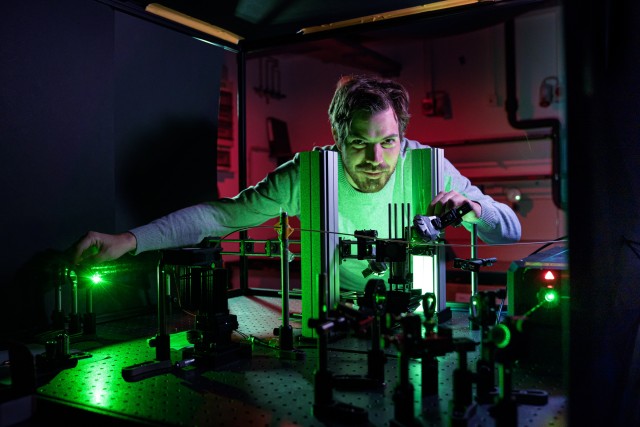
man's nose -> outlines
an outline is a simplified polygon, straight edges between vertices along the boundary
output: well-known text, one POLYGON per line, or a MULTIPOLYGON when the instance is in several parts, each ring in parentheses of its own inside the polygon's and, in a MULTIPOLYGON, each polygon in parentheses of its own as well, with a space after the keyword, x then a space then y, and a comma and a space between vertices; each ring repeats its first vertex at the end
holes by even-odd
POLYGON ((369 144, 367 148, 366 157, 366 161, 373 164, 379 164, 383 162, 383 150, 381 144, 369 144))

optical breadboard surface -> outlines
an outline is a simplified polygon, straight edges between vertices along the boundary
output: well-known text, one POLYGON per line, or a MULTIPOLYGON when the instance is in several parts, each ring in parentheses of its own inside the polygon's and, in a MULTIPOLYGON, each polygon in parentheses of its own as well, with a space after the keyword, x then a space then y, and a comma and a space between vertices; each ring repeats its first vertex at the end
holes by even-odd
MULTIPOLYGON (((280 299, 275 297, 243 296, 229 299, 229 310, 238 315, 240 327, 233 338, 255 337, 251 357, 241 359, 215 369, 205 369, 192 365, 164 372, 134 381, 124 381, 121 369, 133 364, 154 360, 155 350, 148 345, 148 338, 155 334, 156 316, 150 315, 98 325, 97 337, 91 340, 72 342, 71 348, 88 350, 92 357, 80 360, 75 368, 62 370, 40 385, 36 391, 37 409, 31 425, 46 425, 53 418, 73 419, 86 424, 112 421, 122 425, 199 426, 325 426, 311 411, 314 404, 314 374, 319 359, 316 345, 296 343, 297 349, 305 354, 304 358, 293 360, 280 357, 274 349, 274 328, 280 324, 280 299)), ((438 391, 436 395, 424 395, 421 388, 423 371, 420 358, 413 358, 408 361, 408 377, 414 388, 413 403, 416 421, 425 426, 452 426, 451 402, 455 397, 453 373, 461 367, 459 355, 452 352, 438 358, 438 391)), ((565 426, 566 399, 558 376, 515 368, 513 372, 513 388, 520 390, 542 390, 550 396, 544 405, 518 404, 518 426, 565 426)), ((370 425, 383 426, 395 419, 394 391, 399 383, 398 348, 393 345, 385 345, 384 386, 368 390, 333 390, 334 400, 365 409, 370 425)), ((328 368, 335 375, 365 376, 367 372, 367 353, 371 344, 369 339, 347 334, 330 340, 328 351, 328 368)), ((191 317, 176 310, 169 316, 172 362, 180 361, 183 349, 190 346, 185 333, 195 326, 191 317)), ((470 330, 467 312, 454 312, 453 318, 447 322, 455 338, 479 341, 481 332, 470 330)), ((467 425, 496 426, 488 404, 478 404, 467 425)), ((481 355, 478 347, 467 354, 467 368, 473 371, 481 355)), ((291 312, 299 311, 300 300, 291 300, 291 312)), ((300 334, 301 324, 292 321, 296 335, 300 334)))

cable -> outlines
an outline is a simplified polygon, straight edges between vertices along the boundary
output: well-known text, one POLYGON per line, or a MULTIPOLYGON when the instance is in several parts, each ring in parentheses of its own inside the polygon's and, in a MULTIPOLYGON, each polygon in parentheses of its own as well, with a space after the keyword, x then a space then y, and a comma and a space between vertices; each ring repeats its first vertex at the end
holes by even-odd
MULTIPOLYGON (((475 245, 476 247, 518 246, 535 245, 543 244, 546 245, 533 252, 532 255, 550 245, 564 240, 568 238, 568 236, 563 236, 552 240, 509 243, 485 243, 481 245, 475 245)), ((371 238, 371 236, 364 236, 357 234, 322 230, 318 230, 298 228, 297 230, 300 231, 318 233, 332 234, 356 238, 360 237, 371 238)), ((458 247, 467 248, 474 245, 468 244, 442 243, 440 242, 433 242, 432 246, 453 247, 458 247)), ((270 226, 259 226, 255 227, 248 227, 236 230, 220 238, 211 239, 221 242, 225 240, 229 235, 238 231, 245 231, 250 229, 269 228, 273 228, 270 226)), ((409 244, 414 243, 411 241, 405 241, 400 239, 380 238, 376 237, 374 240, 393 243, 394 242, 409 244)), ((238 239, 230 239, 234 241, 238 239)))
POLYGON ((553 244, 558 242, 565 241, 569 237, 567 236, 566 235, 548 242, 530 254, 529 256, 533 255, 540 252, 541 251, 547 247, 553 244))
POLYGON ((505 299, 506 298, 502 298, 501 301, 498 311, 496 315, 496 325, 501 323, 501 319, 503 307, 504 307, 505 299))
POLYGON ((633 245, 638 246, 640 245, 640 242, 635 241, 627 239, 626 237, 623 237, 623 239, 625 243, 634 253, 639 259, 640 257, 640 251, 633 245))

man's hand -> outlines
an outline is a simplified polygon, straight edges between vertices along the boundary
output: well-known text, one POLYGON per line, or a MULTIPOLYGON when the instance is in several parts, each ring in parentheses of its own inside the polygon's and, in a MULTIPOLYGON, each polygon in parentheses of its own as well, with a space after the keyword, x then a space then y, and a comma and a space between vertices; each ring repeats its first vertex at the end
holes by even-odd
POLYGON ((135 236, 128 232, 113 235, 100 233, 94 231, 90 231, 79 239, 68 251, 70 260, 73 264, 94 263, 99 263, 114 260, 131 251, 135 250, 137 244, 135 236))
POLYGON ((427 216, 440 216, 450 210, 462 206, 466 201, 471 206, 472 210, 463 217, 464 221, 472 222, 480 218, 482 211, 481 205, 479 203, 472 201, 455 191, 451 191, 447 192, 441 191, 434 197, 429 206, 427 212, 427 216))

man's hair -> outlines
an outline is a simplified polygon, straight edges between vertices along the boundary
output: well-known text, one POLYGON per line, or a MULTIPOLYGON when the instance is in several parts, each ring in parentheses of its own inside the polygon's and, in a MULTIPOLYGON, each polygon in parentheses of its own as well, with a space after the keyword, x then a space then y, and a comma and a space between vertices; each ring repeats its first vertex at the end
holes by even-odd
POLYGON ((351 75, 342 77, 339 81, 328 111, 330 124, 336 135, 336 143, 342 143, 346 139, 355 113, 361 111, 371 114, 381 112, 391 107, 398 122, 399 136, 403 138, 410 118, 409 109, 409 96, 405 88, 397 82, 379 77, 368 75, 351 75))

